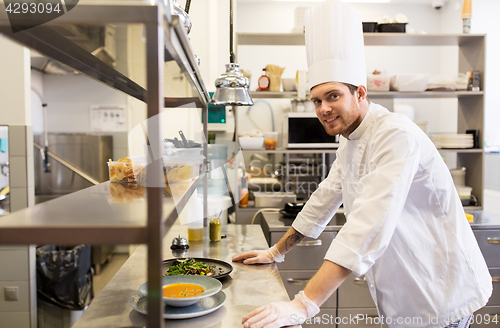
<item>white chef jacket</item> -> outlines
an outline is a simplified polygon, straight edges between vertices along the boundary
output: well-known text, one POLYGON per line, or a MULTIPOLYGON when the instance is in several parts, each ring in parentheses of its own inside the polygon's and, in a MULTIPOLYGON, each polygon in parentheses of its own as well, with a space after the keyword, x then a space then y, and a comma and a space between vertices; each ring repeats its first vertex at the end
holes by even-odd
POLYGON ((365 274, 372 297, 383 322, 390 327, 431 327, 442 328, 451 321, 455 321, 472 313, 485 305, 492 293, 492 280, 475 238, 466 217, 450 173, 435 146, 417 125, 403 115, 391 113, 382 106, 371 103, 363 121, 349 136, 349 140, 342 137, 335 161, 327 177, 313 194, 293 223, 293 227, 304 236, 317 238, 343 202, 346 220, 324 258, 350 270, 357 276, 365 274))

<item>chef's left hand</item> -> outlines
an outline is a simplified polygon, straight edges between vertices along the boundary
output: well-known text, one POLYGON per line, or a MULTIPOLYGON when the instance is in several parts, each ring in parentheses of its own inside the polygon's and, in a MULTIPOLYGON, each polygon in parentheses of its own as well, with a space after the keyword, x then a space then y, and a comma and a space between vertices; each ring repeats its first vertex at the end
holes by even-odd
POLYGON ((247 315, 243 318, 242 322, 245 328, 271 328, 294 325, 298 325, 304 322, 305 320, 314 316, 319 312, 319 307, 306 296, 302 290, 301 292, 295 296, 294 300, 287 302, 274 302, 258 308, 247 315))

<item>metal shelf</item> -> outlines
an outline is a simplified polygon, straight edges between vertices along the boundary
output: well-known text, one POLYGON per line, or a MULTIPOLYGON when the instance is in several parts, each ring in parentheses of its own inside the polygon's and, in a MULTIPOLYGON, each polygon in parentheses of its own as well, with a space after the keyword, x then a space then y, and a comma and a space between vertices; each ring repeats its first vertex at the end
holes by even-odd
MULTIPOLYGON (((370 91, 367 96, 372 99, 378 99, 383 98, 387 99, 406 98, 424 98, 428 99, 435 98, 460 98, 467 97, 484 96, 484 91, 472 92, 474 91, 436 91, 414 92, 400 92, 396 91, 378 92, 370 91)), ((297 92, 293 91, 283 92, 255 91, 250 92, 252 98, 261 99, 265 98, 270 99, 277 98, 275 99, 297 98, 297 92)), ((309 92, 305 94, 309 97, 309 92)))
POLYGON ((460 149, 442 148, 438 148, 438 151, 441 153, 466 153, 479 154, 483 154, 485 150, 476 148, 472 149, 460 149))
MULTIPOLYGON (((10 245, 19 244, 54 244, 63 245, 86 244, 147 244, 147 199, 139 198, 122 204, 124 198, 129 199, 138 192, 135 188, 131 193, 114 194, 110 189, 110 181, 84 189, 13 213, 0 219, 0 239, 2 244, 10 245)), ((196 188, 196 183, 193 183, 184 195, 174 202, 173 198, 164 197, 162 201, 163 225, 171 226, 177 217, 177 208, 182 209, 196 188)))
MULTIPOLYGON (((9 24, 9 20, 4 11, 0 11, 0 33, 5 35, 11 39, 37 51, 41 54, 54 59, 86 75, 142 101, 146 102, 147 96, 147 90, 79 46, 53 30, 49 25, 66 23, 77 24, 140 23, 147 23, 156 22, 159 11, 158 7, 149 5, 143 2, 132 1, 126 2, 120 1, 103 3, 93 2, 86 2, 80 3, 69 12, 55 20, 33 28, 19 32, 13 33, 9 24)), ((177 107, 194 102, 198 107, 202 107, 211 100, 201 78, 201 74, 182 24, 176 15, 171 18, 166 5, 166 10, 164 18, 166 59, 175 60, 180 69, 184 74, 193 88, 198 94, 194 97, 165 98, 164 107, 177 107)))
MULTIPOLYGON (((48 57, 55 59, 84 74, 147 103, 147 118, 157 116, 164 107, 175 107, 194 102, 198 107, 204 108, 203 133, 207 136, 207 109, 210 98, 203 81, 186 33, 178 18, 171 13, 172 1, 106 0, 86 0, 81 2, 67 13, 40 26, 13 33, 5 10, 0 11, 0 33, 48 57), (146 76, 147 90, 92 55, 71 41, 55 33, 50 26, 60 24, 90 25, 123 24, 143 24, 146 40, 146 76), (175 61, 193 89, 193 97, 163 98, 165 61, 175 61)), ((13 213, 0 219, 0 244, 63 244, 72 245, 80 243, 91 244, 147 244, 148 313, 147 326, 153 328, 164 328, 163 309, 164 305, 161 299, 155 296, 161 292, 162 262, 162 240, 195 189, 193 185, 175 202, 162 196, 162 188, 147 187, 148 196, 147 201, 118 204, 109 201, 109 182, 71 194, 13 213)), ((160 140, 160 122, 156 120, 147 120, 147 136, 149 140, 160 140)), ((163 177, 159 163, 155 161, 148 167, 147 180, 161 181, 163 177)), ((160 142, 151 142, 152 153, 160 153, 160 142)), ((208 207, 204 193, 204 211, 208 207)), ((206 142, 203 155, 207 156, 206 142)), ((203 185, 206 191, 206 174, 203 185)), ((0 2, 0 8, 4 9, 4 5, 0 2)))
MULTIPOLYGON (((486 35, 442 34, 418 34, 396 33, 364 33, 364 42, 366 46, 460 46, 477 39, 484 38, 486 35)), ((305 45, 305 38, 303 33, 237 33, 237 45, 274 45, 278 46, 289 45, 297 45, 301 46, 305 45)))
POLYGON ((272 154, 309 154, 330 153, 336 153, 337 149, 283 149, 269 150, 262 149, 258 150, 243 150, 242 149, 243 153, 247 153, 272 154))

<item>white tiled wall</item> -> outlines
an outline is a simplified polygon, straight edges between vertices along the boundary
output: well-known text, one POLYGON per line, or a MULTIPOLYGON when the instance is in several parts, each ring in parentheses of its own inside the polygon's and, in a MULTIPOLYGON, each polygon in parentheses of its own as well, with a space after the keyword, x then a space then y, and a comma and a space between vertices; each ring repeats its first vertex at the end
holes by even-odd
POLYGON ((0 328, 32 328, 36 327, 36 289, 35 246, 4 246, 0 248, 0 328), (5 300, 5 287, 18 287, 18 301, 5 300))
MULTIPOLYGON (((34 194, 32 134, 30 110, 30 63, 29 50, 5 38, 0 35, 0 70, 2 74, 0 81, 0 125, 9 125, 8 134, 9 143, 10 181, 11 189, 10 193, 11 207, 11 212, 22 209, 34 204, 34 194)), ((26 246, 14 247, 0 246, 0 328, 36 328, 36 294, 35 251, 34 246, 26 246), (18 301, 5 301, 4 286, 18 287, 18 301)))
MULTIPOLYGON (((0 328, 7 328, 30 327, 30 317, 25 314, 27 313, 21 312, 0 312, 0 328)), ((32 326, 35 327, 37 326, 32 326)))

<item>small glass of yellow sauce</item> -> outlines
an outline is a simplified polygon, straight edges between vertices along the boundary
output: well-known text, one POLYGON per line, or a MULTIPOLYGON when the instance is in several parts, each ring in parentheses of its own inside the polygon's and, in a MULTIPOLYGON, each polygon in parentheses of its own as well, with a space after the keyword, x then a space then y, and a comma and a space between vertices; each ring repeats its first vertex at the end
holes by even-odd
POLYGON ((163 293, 163 297, 174 298, 185 298, 199 296, 205 291, 203 287, 195 284, 180 283, 177 283, 165 286, 164 286, 162 291, 163 293))

